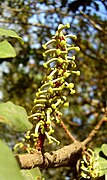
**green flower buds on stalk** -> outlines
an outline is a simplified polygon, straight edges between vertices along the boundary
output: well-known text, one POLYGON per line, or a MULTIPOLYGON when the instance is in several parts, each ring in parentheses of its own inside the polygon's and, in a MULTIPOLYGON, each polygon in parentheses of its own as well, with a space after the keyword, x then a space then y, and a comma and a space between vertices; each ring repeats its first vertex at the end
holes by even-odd
POLYGON ((82 158, 80 162, 80 166, 79 170, 80 172, 79 174, 80 178, 78 179, 83 179, 81 178, 88 179, 92 179, 94 180, 99 177, 100 172, 100 168, 99 164, 98 159, 99 158, 97 154, 95 154, 95 153, 92 149, 88 148, 84 153, 82 158))
POLYGON ((43 134, 51 144, 54 141, 58 143, 59 145, 59 141, 58 141, 51 135, 54 131, 53 126, 53 122, 60 123, 61 117, 60 107, 64 106, 67 107, 69 106, 69 103, 67 99, 64 95, 65 88, 66 89, 70 90, 70 94, 74 94, 75 92, 73 83, 69 83, 68 84, 67 79, 70 75, 75 74, 80 75, 80 71, 74 71, 75 66, 76 68, 75 60, 75 56, 70 57, 68 54, 71 50, 79 51, 79 47, 76 47, 67 43, 67 38, 77 39, 76 38, 76 36, 72 35, 68 35, 64 36, 63 29, 68 28, 71 26, 68 24, 64 25, 60 24, 57 31, 56 32, 55 36, 52 37, 52 40, 48 41, 47 43, 42 46, 46 50, 43 54, 44 58, 45 56, 46 61, 43 66, 46 68, 46 74, 42 81, 42 85, 41 86, 36 94, 36 97, 34 101, 34 106, 32 109, 32 113, 29 117, 30 122, 33 124, 33 129, 27 133, 26 137, 25 138, 26 145, 30 146, 31 148, 35 148, 39 138, 43 134), (53 48, 48 49, 50 44, 55 48, 51 49, 53 48))

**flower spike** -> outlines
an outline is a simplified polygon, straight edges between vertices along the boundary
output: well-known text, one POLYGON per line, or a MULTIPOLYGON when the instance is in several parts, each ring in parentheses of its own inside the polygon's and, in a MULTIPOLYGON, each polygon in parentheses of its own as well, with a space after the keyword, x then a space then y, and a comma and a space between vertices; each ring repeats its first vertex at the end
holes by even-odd
POLYGON ((44 64, 44 68, 47 68, 46 74, 42 81, 42 84, 40 88, 39 88, 34 101, 34 106, 32 109, 31 114, 29 117, 30 122, 33 124, 33 128, 28 132, 25 138, 26 145, 27 143, 28 145, 28 150, 29 152, 29 147, 32 148, 42 148, 45 138, 47 139, 50 144, 54 141, 58 143, 59 145, 59 141, 58 141, 51 135, 54 131, 53 124, 53 122, 57 124, 61 122, 61 117, 62 113, 60 111, 60 107, 68 107, 69 105, 68 99, 66 98, 64 94, 66 88, 70 91, 70 94, 75 94, 74 85, 72 82, 68 83, 67 80, 70 75, 75 74, 79 75, 81 73, 78 71, 74 71, 75 66, 76 68, 75 60, 75 56, 69 57, 68 52, 73 50, 78 51, 79 51, 79 47, 68 44, 67 43, 67 38, 77 39, 76 38, 76 36, 72 35, 68 35, 64 36, 63 29, 68 28, 71 26, 67 23, 66 25, 61 24, 58 26, 58 30, 56 32, 55 36, 52 37, 52 40, 50 40, 42 46, 44 48, 44 52, 43 55, 47 61, 44 64), (53 45, 53 48, 48 49, 48 47, 51 43, 51 48, 53 45))

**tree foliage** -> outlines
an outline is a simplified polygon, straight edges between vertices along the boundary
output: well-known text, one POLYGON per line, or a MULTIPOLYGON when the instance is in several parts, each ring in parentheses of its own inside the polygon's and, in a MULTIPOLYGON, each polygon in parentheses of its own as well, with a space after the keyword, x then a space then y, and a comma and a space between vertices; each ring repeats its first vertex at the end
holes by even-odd
MULTIPOLYGON (((72 1, 65 0, 63 1, 53 1, 49 0, 37 1, 16 1, 11 0, 5 1, 0 2, 0 10, 1 8, 0 17, 1 17, 0 24, 2 28, 8 29, 12 29, 24 40, 24 44, 22 45, 14 38, 5 37, 15 48, 17 56, 14 58, 9 57, 5 59, 6 56, 0 58, 0 101, 2 102, 11 101, 17 105, 20 105, 26 108, 28 115, 33 106, 33 100, 38 88, 41 84, 41 81, 45 73, 45 69, 42 66, 44 62, 42 54, 43 51, 42 44, 46 43, 55 33, 56 29, 60 23, 64 24, 69 23, 71 28, 67 30, 67 33, 73 34, 77 36, 78 39, 68 40, 81 48, 79 53, 72 52, 71 56, 76 54, 76 59, 77 69, 81 70, 81 75, 78 77, 73 76, 69 77, 69 81, 75 84, 76 93, 71 97, 66 90, 66 96, 68 97, 70 104, 69 108, 61 110, 63 114, 63 121, 71 133, 78 141, 82 141, 88 136, 90 132, 106 113, 107 97, 107 57, 107 6, 106 1, 97 0, 99 1, 90 0, 82 2, 78 0, 72 1)), ((96 136, 92 138, 88 145, 93 149, 100 146, 104 143, 107 143, 106 137, 107 131, 107 123, 103 122, 96 136)), ((55 130, 55 138, 59 137, 61 143, 58 148, 55 144, 48 146, 46 141, 46 150, 55 150, 71 143, 70 137, 66 135, 62 126, 57 126, 55 130)), ((54 174, 57 180, 59 176, 63 179, 68 176, 72 178, 71 168, 67 168, 63 169, 62 167, 58 170, 48 171, 48 178, 54 179, 54 174)), ((0 137, 9 143, 13 136, 14 135, 8 136, 9 128, 2 125, 0 127, 1 130, 0 137), (2 135, 4 131, 6 135, 2 135)), ((15 134, 13 140, 10 146, 12 147, 18 136, 20 139, 20 134, 15 134)), ((1 37, 1 42, 5 38, 1 37)))

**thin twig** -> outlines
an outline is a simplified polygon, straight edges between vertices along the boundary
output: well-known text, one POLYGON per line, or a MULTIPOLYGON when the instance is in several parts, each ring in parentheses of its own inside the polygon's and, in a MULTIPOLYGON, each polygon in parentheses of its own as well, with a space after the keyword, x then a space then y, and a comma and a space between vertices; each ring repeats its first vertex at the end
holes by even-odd
MULTIPOLYGON (((0 23, 7 23, 11 24, 9 23, 14 24, 20 24, 28 26, 34 26, 44 28, 50 29, 51 27, 48 26, 44 24, 38 23, 31 23, 17 22, 15 21, 13 22, 9 20, 0 20, 0 23)), ((54 28, 53 27, 53 29, 54 29, 54 28)))
POLYGON ((84 146, 89 142, 91 141, 94 136, 98 133, 98 131, 102 125, 103 122, 106 121, 107 121, 107 116, 105 115, 103 115, 103 117, 101 119, 95 127, 89 134, 87 138, 82 142, 84 146))
POLYGON ((92 20, 91 16, 89 16, 85 14, 81 11, 80 12, 84 17, 88 19, 90 24, 96 29, 101 31, 104 32, 101 26, 97 23, 92 20))
MULTIPOLYGON (((19 8, 21 9, 17 8, 11 8, 7 6, 8 7, 4 6, 6 7, 2 6, 0 6, 0 9, 3 9, 5 11, 21 12, 28 13, 34 15, 36 13, 37 14, 46 13, 46 14, 50 13, 51 14, 56 13, 56 9, 51 8, 53 9, 50 9, 50 8, 46 10, 42 10, 33 8, 31 10, 27 10, 24 8, 19 8), (34 12, 30 11, 33 10, 34 10, 34 12)), ((57 9, 57 13, 61 14, 59 15, 67 16, 71 16, 71 14, 66 12, 60 11, 60 9, 57 9)))
POLYGON ((62 120, 61 119, 61 123, 60 123, 62 127, 66 133, 74 143, 76 140, 72 134, 71 134, 62 120))

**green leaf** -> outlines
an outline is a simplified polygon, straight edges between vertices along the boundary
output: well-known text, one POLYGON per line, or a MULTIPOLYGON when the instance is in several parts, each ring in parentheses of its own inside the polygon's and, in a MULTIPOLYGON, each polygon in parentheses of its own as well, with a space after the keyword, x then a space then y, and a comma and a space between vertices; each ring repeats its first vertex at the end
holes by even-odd
POLYGON ((27 170, 21 170, 22 174, 24 178, 24 180, 41 180, 42 179, 42 175, 38 167, 33 169, 27 170))
POLYGON ((107 160, 101 157, 99 157, 98 161, 100 166, 101 172, 100 171, 100 176, 102 176, 107 173, 107 160))
POLYGON ((0 28, 0 36, 5 36, 3 35, 11 37, 16 38, 23 44, 24 43, 21 37, 18 36, 17 33, 12 30, 11 30, 0 28))
POLYGON ((1 42, 0 43, 0 58, 6 58, 15 57, 16 55, 16 53, 13 47, 12 47, 10 43, 5 40, 1 42))
POLYGON ((20 180, 24 180, 21 173, 18 165, 12 153, 8 147, 1 141, 0 142, 0 180, 13 180, 11 179, 20 180))
POLYGON ((105 156, 107 156, 107 144, 103 144, 101 147, 101 149, 105 156))
POLYGON ((8 124, 14 131, 23 132, 24 132, 31 129, 32 128, 32 124, 28 121, 28 119, 26 111, 23 107, 16 105, 9 101, 5 103, 1 103, 0 106, 0 122, 2 122, 8 124))
POLYGON ((96 147, 94 150, 94 151, 99 157, 100 150, 101 152, 101 147, 96 147))

